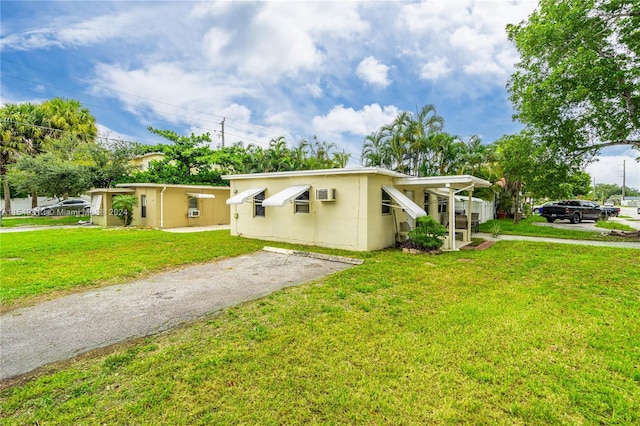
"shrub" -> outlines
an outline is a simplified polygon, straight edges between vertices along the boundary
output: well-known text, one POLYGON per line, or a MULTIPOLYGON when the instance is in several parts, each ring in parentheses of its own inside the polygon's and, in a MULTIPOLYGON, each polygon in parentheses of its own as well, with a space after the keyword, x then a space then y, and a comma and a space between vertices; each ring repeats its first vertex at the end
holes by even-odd
POLYGON ((408 245, 410 248, 414 248, 422 250, 437 250, 441 248, 444 242, 441 237, 446 236, 446 228, 430 216, 418 217, 416 228, 410 231, 408 235, 409 237, 408 245))
POLYGON ((131 224, 133 217, 133 207, 138 204, 137 197, 133 195, 116 195, 113 200, 112 206, 115 213, 121 221, 125 227, 131 224))

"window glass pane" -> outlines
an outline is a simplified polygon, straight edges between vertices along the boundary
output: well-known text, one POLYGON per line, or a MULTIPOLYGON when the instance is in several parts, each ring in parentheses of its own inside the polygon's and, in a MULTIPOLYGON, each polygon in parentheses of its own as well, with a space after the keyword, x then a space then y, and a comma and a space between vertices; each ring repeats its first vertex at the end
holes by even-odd
POLYGON ((146 209, 147 205, 146 200, 146 195, 141 195, 140 199, 141 211, 141 216, 142 218, 146 218, 146 209))
POLYGON ((265 198, 265 191, 260 192, 262 193, 257 194, 254 198, 254 217, 258 216, 261 217, 265 217, 265 210, 266 210, 264 206, 262 206, 262 202, 265 198))
POLYGON ((391 198, 389 194, 388 194, 383 190, 381 190, 382 202, 382 207, 381 211, 383 215, 390 214, 391 212, 391 198))
POLYGON ((310 209, 308 208, 310 207, 309 202, 310 193, 308 190, 296 198, 295 202, 294 211, 296 213, 309 213, 310 209))
POLYGON ((188 207, 191 209, 197 209, 198 207, 198 199, 194 197, 189 197, 189 203, 188 207))
POLYGON ((448 200, 444 198, 438 198, 438 212, 441 213, 445 213, 447 212, 448 200))

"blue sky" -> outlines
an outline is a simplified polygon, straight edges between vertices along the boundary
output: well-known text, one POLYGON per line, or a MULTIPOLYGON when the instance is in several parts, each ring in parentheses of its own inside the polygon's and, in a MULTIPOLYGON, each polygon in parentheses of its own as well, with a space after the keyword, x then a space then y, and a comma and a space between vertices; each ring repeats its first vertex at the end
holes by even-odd
MULTIPOLYGON (((163 142, 146 130, 147 126, 184 133, 211 133, 214 147, 220 143, 221 122, 225 117, 225 143, 240 141, 266 146, 273 137, 284 136, 291 146, 314 135, 337 145, 353 156, 350 165, 358 165, 364 137, 390 121, 401 111, 412 111, 430 102, 445 119, 445 131, 466 138, 476 134, 487 144, 506 134, 520 131, 521 125, 511 120, 513 112, 505 85, 519 57, 505 36, 505 25, 525 19, 537 5, 537 1, 480 0, 347 2, 343 1, 214 2, 120 1, 2 1, 1 103, 40 102, 55 97, 78 99, 96 117, 100 130, 111 137, 148 143, 163 142)), ((626 160, 627 186, 640 188, 640 166, 634 160, 640 153, 622 147, 605 151, 598 162, 586 169, 598 182, 622 184, 622 163, 626 160)))

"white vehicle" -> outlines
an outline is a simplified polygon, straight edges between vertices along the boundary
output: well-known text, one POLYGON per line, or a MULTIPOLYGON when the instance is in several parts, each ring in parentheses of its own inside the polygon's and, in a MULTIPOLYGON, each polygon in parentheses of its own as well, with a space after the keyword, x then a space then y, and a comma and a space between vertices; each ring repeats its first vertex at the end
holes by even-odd
POLYGON ((90 206, 91 206, 89 202, 81 199, 67 199, 51 205, 33 208, 33 214, 40 216, 76 216, 89 214, 90 206))

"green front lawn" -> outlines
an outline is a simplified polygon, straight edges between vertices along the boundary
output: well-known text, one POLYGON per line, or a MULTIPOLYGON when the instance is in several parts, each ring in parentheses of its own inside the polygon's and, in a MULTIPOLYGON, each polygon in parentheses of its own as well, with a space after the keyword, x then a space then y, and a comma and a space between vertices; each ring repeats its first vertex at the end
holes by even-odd
POLYGON ((77 216, 69 215, 71 216, 49 217, 27 216, 20 216, 2 217, 2 227, 4 228, 26 226, 43 226, 66 225, 76 225, 80 221, 88 222, 90 220, 90 216, 77 216))
POLYGON ((101 285, 127 281, 169 268, 187 264, 211 261, 217 258, 235 256, 257 250, 264 246, 264 242, 230 237, 228 231, 220 231, 177 234, 154 230, 94 228, 58 229, 29 232, 6 233, 1 236, 0 266, 3 272, 2 283, 0 287, 0 309, 5 310, 61 292, 101 285))
MULTIPOLYGON (((611 241, 631 241, 627 239, 605 235, 600 232, 586 231, 571 229, 536 225, 536 223, 546 223, 546 219, 537 215, 533 215, 521 220, 516 226, 511 219, 491 220, 484 223, 480 224, 480 232, 492 233, 495 225, 499 226, 501 234, 510 235, 515 235, 582 240, 611 241)), ((605 224, 614 222, 603 222, 602 228, 611 229, 632 230, 634 229, 618 223, 610 226, 619 226, 625 228, 612 228, 605 224)), ((567 227, 571 226, 567 222, 567 227)))
MULTIPOLYGON (((637 250, 524 242, 500 241, 487 250, 454 252, 433 256, 404 254, 397 250, 351 255, 365 257, 364 264, 306 285, 290 288, 161 335, 115 348, 105 354, 82 358, 54 372, 0 392, 0 417, 4 424, 537 424, 639 424, 640 418, 640 257, 637 250)), ((70 247, 46 253, 68 263, 77 256, 91 258, 111 244, 116 253, 128 246, 127 255, 144 265, 156 258, 182 257, 183 238, 202 252, 219 249, 214 255, 225 256, 262 247, 264 243, 232 238, 220 231, 195 234, 170 234, 133 230, 96 232, 77 250, 70 247), (208 238, 217 241, 205 247, 208 238)), ((49 239, 76 239, 75 230, 50 231, 49 239)), ((39 268, 31 259, 25 267, 25 276, 39 268)), ((13 246, 13 256, 26 256, 27 250, 13 246)))

